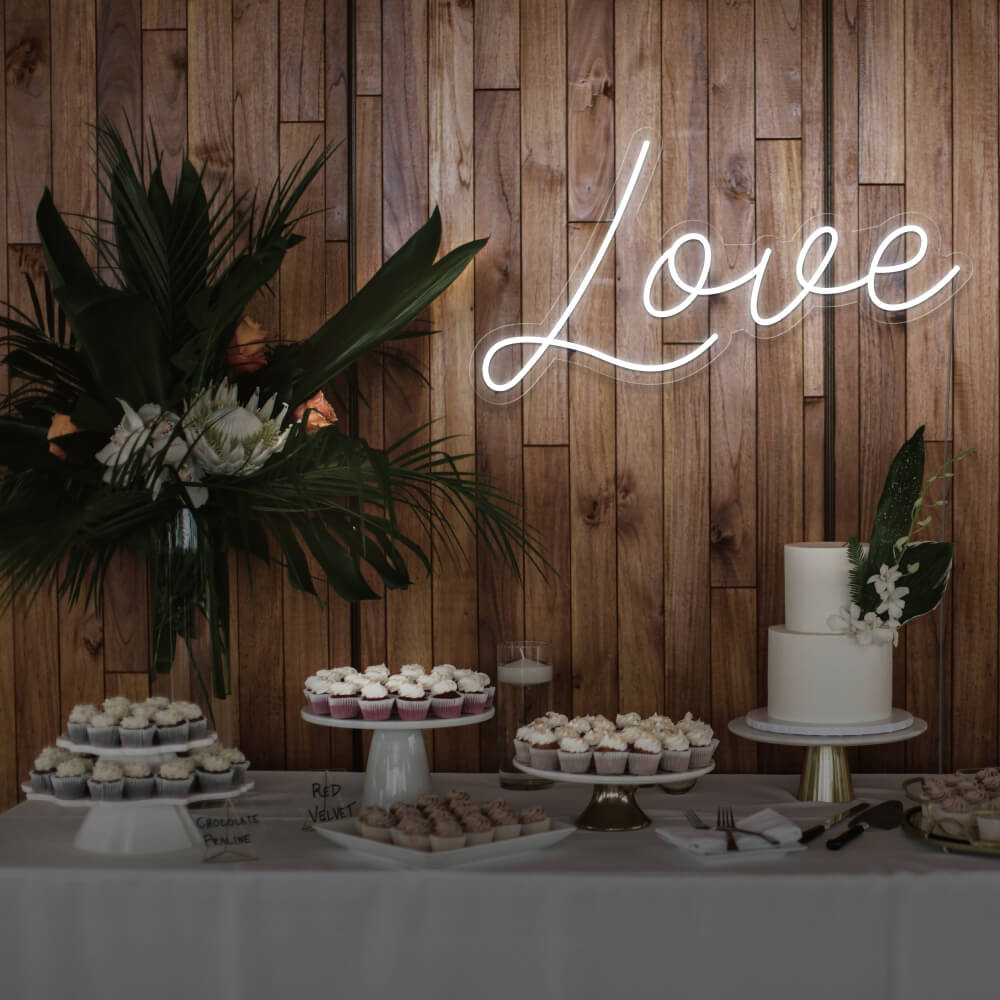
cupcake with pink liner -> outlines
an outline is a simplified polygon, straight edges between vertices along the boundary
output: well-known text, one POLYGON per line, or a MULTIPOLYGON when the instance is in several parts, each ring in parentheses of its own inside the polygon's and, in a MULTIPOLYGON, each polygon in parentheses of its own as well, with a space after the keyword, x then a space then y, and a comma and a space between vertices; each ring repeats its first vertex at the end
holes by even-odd
POLYGON ((331 684, 329 678, 322 678, 317 673, 308 677, 304 684, 304 692, 310 711, 316 715, 329 715, 329 706, 328 701, 331 684))
POLYGON ((110 713, 101 712, 92 716, 87 728, 88 742, 95 746, 110 747, 119 745, 119 737, 118 720, 110 713))
POLYGON ((458 690, 463 696, 463 713, 470 715, 480 714, 486 711, 487 695, 485 687, 477 674, 470 672, 470 676, 465 676, 456 682, 458 690))
POLYGON ((559 743, 557 753, 557 758, 560 770, 567 773, 580 774, 587 772, 590 766, 593 754, 591 749, 587 742, 578 735, 564 736, 559 743))
POLYGON ((662 744, 657 737, 647 732, 641 732, 632 743, 628 758, 628 773, 637 776, 652 776, 658 771, 662 755, 662 744))
POLYGON ((466 837, 466 846, 477 846, 492 842, 494 838, 494 828, 489 818, 477 810, 459 817, 461 825, 466 837))
POLYGON ((157 729, 151 718, 144 713, 126 715, 119 724, 119 736, 122 747, 149 747, 153 745, 156 737, 157 729))
POLYGON ((98 801, 114 801, 119 800, 123 797, 124 787, 124 775, 121 765, 113 761, 101 760, 95 766, 87 782, 87 786, 91 799, 98 801))
POLYGON ((97 708, 90 704, 80 704, 73 708, 68 719, 68 734, 71 741, 78 743, 88 743, 88 726, 94 715, 98 714, 97 708))
POLYGON ((390 718, 395 700, 389 693, 384 684, 378 681, 369 681, 362 686, 359 693, 358 704, 362 718, 367 721, 376 722, 386 721, 390 718))
POLYGON ((451 815, 447 817, 438 817, 433 820, 430 835, 430 847, 433 852, 459 849, 466 845, 466 835, 461 825, 451 815))
POLYGON ((521 833, 521 824, 518 816, 509 810, 495 810, 487 815, 494 825, 494 840, 499 841, 517 838, 521 833))
POLYGON ((388 843, 392 840, 391 831, 395 823, 394 817, 385 809, 372 805, 361 810, 358 817, 359 823, 359 829, 362 837, 384 843, 388 843))
POLYGON ((545 770, 557 770, 558 756, 559 742, 555 737, 551 730, 540 727, 532 727, 527 738, 529 744, 530 766, 534 768, 545 770))
POLYGON ((620 775, 625 772, 629 757, 627 741, 619 734, 615 732, 605 732, 596 746, 593 753, 593 757, 596 773, 606 775, 620 775))
POLYGON ((687 770, 690 764, 691 754, 690 744, 686 735, 676 727, 670 730, 661 730, 659 737, 663 745, 663 751, 661 757, 661 763, 664 770, 670 772, 679 772, 687 770))
POLYGON ((551 827, 551 821, 542 806, 533 806, 522 809, 517 816, 521 826, 521 835, 529 835, 548 831, 551 827))
POLYGON ((463 696, 458 690, 456 682, 452 678, 440 677, 430 689, 431 701, 431 710, 436 717, 444 719, 453 719, 458 717, 462 714, 463 696))
POLYGON ((485 708, 487 710, 493 707, 495 700, 496 687, 489 675, 483 672, 477 672, 475 674, 483 685, 485 692, 486 690, 487 698, 485 708))
POLYGON ((359 713, 359 685, 351 680, 345 679, 329 683, 328 708, 328 714, 335 719, 348 719, 355 718, 359 713))
POLYGON ((403 682, 396 693, 396 709, 401 720, 411 722, 425 720, 430 709, 431 700, 420 684, 414 681, 403 678, 403 682))
POLYGON ((419 815, 407 814, 401 818, 391 830, 392 841, 398 846, 424 851, 431 851, 430 837, 431 823, 419 815))

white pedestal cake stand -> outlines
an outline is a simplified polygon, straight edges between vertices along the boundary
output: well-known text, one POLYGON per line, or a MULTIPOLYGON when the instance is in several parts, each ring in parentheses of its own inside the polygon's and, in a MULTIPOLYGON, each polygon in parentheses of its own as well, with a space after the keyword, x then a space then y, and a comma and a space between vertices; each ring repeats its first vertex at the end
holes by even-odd
POLYGON ((704 767, 691 769, 681 772, 658 772, 650 776, 620 775, 606 775, 590 772, 579 774, 534 768, 514 760, 514 766, 524 773, 554 781, 589 785, 593 787, 591 801, 576 820, 576 825, 582 829, 605 832, 621 832, 642 829, 652 822, 635 801, 635 793, 639 786, 661 785, 667 791, 689 791, 699 778, 715 769, 714 761, 704 767))
POLYGON ((317 715, 303 707, 301 717, 310 724, 329 727, 356 730, 372 730, 373 736, 368 756, 361 803, 363 807, 375 805, 386 808, 398 801, 412 802, 418 797, 430 791, 430 773, 422 734, 424 730, 442 729, 481 724, 493 717, 496 711, 492 708, 484 712, 472 715, 464 714, 450 720, 429 716, 424 721, 407 721, 392 719, 382 722, 370 722, 359 717, 350 719, 335 719, 329 716, 317 715))
MULTIPOLYGON (((750 741, 774 745, 804 747, 806 751, 797 797, 804 801, 833 802, 847 802, 854 798, 851 776, 846 757, 846 748, 890 744, 905 741, 921 735, 927 730, 927 722, 914 716, 909 726, 891 731, 844 735, 785 733, 765 730, 751 726, 744 715, 729 722, 728 728, 733 734, 750 741)), ((759 709, 752 713, 760 718, 759 709)))

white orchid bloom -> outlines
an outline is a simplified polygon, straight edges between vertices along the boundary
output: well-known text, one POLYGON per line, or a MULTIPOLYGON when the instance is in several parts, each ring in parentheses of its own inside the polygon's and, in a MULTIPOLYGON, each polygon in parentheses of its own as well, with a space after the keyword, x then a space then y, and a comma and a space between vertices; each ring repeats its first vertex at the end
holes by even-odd
POLYGON ((874 574, 868 578, 867 583, 873 584, 880 598, 886 599, 887 593, 891 593, 896 581, 903 576, 897 564, 892 567, 882 564, 878 574, 874 574))
POLYGON ((838 633, 850 633, 855 632, 860 620, 861 609, 857 604, 852 603, 848 606, 842 607, 839 611, 827 617, 826 623, 829 630, 838 633))
POLYGON ((883 600, 876 609, 876 613, 880 615, 887 612, 890 618, 897 620, 901 618, 905 602, 903 599, 909 592, 909 588, 905 587, 894 587, 883 596, 883 600))

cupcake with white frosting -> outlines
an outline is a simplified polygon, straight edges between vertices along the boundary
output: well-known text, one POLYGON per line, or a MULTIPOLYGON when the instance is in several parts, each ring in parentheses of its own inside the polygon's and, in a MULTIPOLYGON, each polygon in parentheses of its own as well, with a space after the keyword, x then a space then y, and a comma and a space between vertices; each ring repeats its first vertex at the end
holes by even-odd
POLYGON ((376 680, 369 680, 361 689, 359 694, 358 703, 362 718, 368 721, 379 722, 389 720, 395 700, 383 683, 376 680))
POLYGON ((463 695, 459 692, 457 683, 450 677, 439 676, 430 690, 432 712, 436 717, 444 719, 451 719, 459 717, 462 713, 463 695))
POLYGON ((620 775, 624 773, 629 759, 628 742, 615 732, 605 732, 594 750, 593 757, 596 773, 606 775, 620 775))
POLYGON ((558 746, 557 757, 560 769, 567 773, 585 773, 589 769, 592 758, 592 749, 579 734, 565 736, 561 739, 558 746))
POLYGON ((172 705, 153 714, 153 720, 157 728, 157 737, 159 744, 163 745, 183 743, 188 740, 189 724, 187 720, 179 709, 172 705))
POLYGON ((351 676, 357 675, 357 671, 353 666, 345 665, 346 666, 335 667, 328 671, 327 681, 331 683, 343 680, 351 676))
POLYGON ((229 762, 233 769, 234 773, 234 785, 239 786, 245 783, 247 773, 250 767, 250 762, 239 748, 234 747, 222 749, 218 752, 229 762))
POLYGON ((329 678, 322 678, 317 674, 307 676, 304 686, 304 693, 311 713, 318 715, 330 715, 329 696, 331 688, 331 682, 329 678))
POLYGON ((454 679, 457 669, 453 664, 446 663, 435 665, 430 673, 438 679, 444 678, 449 679, 454 679))
POLYGON ((622 729, 642 723, 642 717, 636 712, 620 713, 616 716, 615 724, 618 729, 622 729))
POLYGON ((397 696, 400 688, 408 680, 401 674, 392 674, 383 682, 390 694, 397 696))
POLYGON ((101 712, 92 716, 87 727, 87 742, 94 746, 105 747, 119 746, 119 736, 118 719, 110 713, 101 712))
POLYGON ((546 770, 557 770, 558 756, 559 742, 551 730, 540 727, 531 727, 527 740, 529 744, 530 767, 546 770))
POLYGON ((412 680, 422 677, 425 673, 423 666, 418 663, 409 663, 403 665, 400 669, 400 676, 412 680))
POLYGON ((655 774, 659 768, 662 755, 662 744, 657 737, 648 732, 641 731, 632 742, 628 759, 628 770, 630 774, 638 776, 649 776, 655 774))
POLYGON ((367 681, 375 681, 383 683, 387 680, 391 673, 391 671, 385 663, 367 666, 363 675, 367 681))
POLYGON ((151 797, 155 789, 155 779, 150 765, 142 760, 123 765, 124 791, 125 799, 142 799, 151 797))
POLYGON ((530 765, 530 744, 528 736, 534 727, 530 724, 519 727, 516 731, 514 740, 515 760, 521 763, 530 765))
POLYGON ((719 744, 719 740, 715 738, 712 727, 701 720, 696 720, 682 730, 687 738, 691 748, 691 754, 690 767, 695 768, 705 767, 712 761, 715 750, 719 744))
POLYGON ((91 704, 77 704, 72 710, 68 719, 68 733, 70 740, 76 743, 88 743, 88 727, 91 720, 98 712, 97 708, 91 704))
POLYGON ((91 798, 97 801, 116 801, 122 798, 124 790, 124 778, 122 766, 116 762, 108 760, 101 760, 96 763, 90 776, 87 781, 87 786, 91 798))
POLYGON ((84 757, 74 756, 59 763, 54 774, 50 778, 53 794, 59 798, 72 799, 80 799, 86 797, 87 787, 87 781, 91 768, 90 764, 84 757))
POLYGON ((148 747, 153 745, 156 735, 157 729, 151 718, 144 713, 131 713, 122 719, 119 725, 119 734, 121 745, 125 747, 148 747))
POLYGON ((430 709, 431 699, 420 683, 415 679, 403 677, 403 681, 396 695, 396 709, 400 719, 409 722, 425 720, 430 709))
POLYGON ((231 764, 222 754, 205 754, 198 757, 196 774, 199 791, 208 793, 231 789, 234 782, 234 772, 231 764))
POLYGON ((334 719, 346 719, 355 718, 359 713, 358 684, 349 679, 345 678, 329 684, 328 705, 328 714, 334 719))
POLYGON ((688 769, 691 757, 690 745, 687 737, 678 727, 668 730, 661 730, 659 737, 663 745, 661 763, 664 770, 670 772, 680 772, 688 769))
POLYGON ((487 674, 480 671, 475 674, 483 685, 487 695, 485 709, 487 710, 493 707, 495 701, 496 687, 491 677, 487 674))
POLYGON ((131 708, 131 702, 127 697, 120 696, 106 698, 103 702, 101 712, 111 716, 118 722, 128 714, 131 708))
POLYGON ((193 770, 193 761, 189 763, 182 758, 178 758, 164 762, 160 765, 155 779, 156 794, 162 797, 181 798, 188 796, 195 785, 195 777, 193 770))
POLYGON ((41 751, 35 760, 30 775, 30 784, 32 791, 47 794, 54 794, 51 779, 56 772, 58 765, 69 756, 61 756, 67 752, 55 747, 47 747, 41 751))
POLYGON ((152 709, 153 712, 168 708, 171 704, 170 699, 164 696, 149 696, 142 704, 152 709))
POLYGON ((480 714, 486 710, 487 698, 486 688, 477 674, 470 671, 468 675, 461 678, 457 681, 457 688, 463 697, 462 711, 466 714, 480 714))
POLYGON ((196 703, 185 701, 178 701, 173 704, 174 708, 181 712, 182 716, 188 723, 188 740, 192 741, 204 738, 207 732, 207 721, 200 706, 196 703))

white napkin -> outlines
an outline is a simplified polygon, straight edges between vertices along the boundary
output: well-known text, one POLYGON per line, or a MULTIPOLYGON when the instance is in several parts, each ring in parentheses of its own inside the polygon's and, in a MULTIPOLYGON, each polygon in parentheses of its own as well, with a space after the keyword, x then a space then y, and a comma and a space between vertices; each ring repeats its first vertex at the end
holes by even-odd
MULTIPOLYGON (((715 854, 727 851, 727 837, 723 831, 693 829, 688 826, 673 825, 658 828, 657 832, 674 845, 697 854, 715 854)), ((736 825, 751 831, 765 833, 778 840, 781 847, 797 843, 802 835, 800 827, 773 809, 766 808, 745 817, 737 816, 736 825)), ((775 845, 762 838, 743 833, 734 834, 739 851, 751 851, 775 849, 775 845)))

